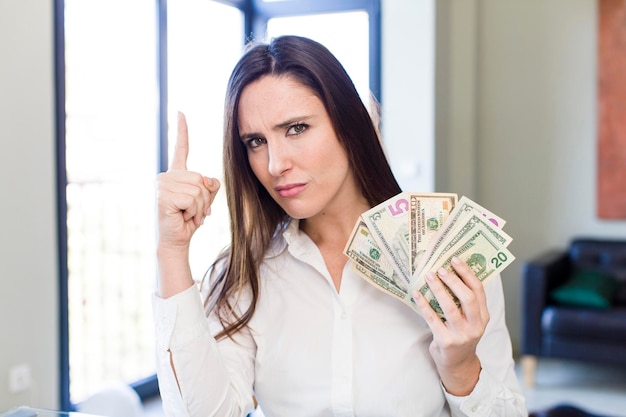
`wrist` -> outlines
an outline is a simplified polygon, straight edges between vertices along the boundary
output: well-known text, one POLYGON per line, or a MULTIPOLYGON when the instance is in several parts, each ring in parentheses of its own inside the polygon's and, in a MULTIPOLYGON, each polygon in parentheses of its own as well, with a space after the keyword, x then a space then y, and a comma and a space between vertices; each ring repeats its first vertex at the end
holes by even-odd
POLYGON ((469 395, 474 389, 478 381, 482 367, 479 358, 476 356, 473 357, 453 368, 439 371, 442 383, 445 389, 449 394, 460 397, 469 395))
POLYGON ((169 258, 175 258, 182 257, 188 259, 190 247, 189 243, 185 244, 180 244, 166 243, 160 240, 157 243, 156 253, 159 261, 162 258, 168 259, 169 258))
POLYGON ((189 246, 177 246, 157 245, 157 252, 158 274, 158 293, 161 298, 168 298, 189 288, 194 283, 189 262, 189 246))

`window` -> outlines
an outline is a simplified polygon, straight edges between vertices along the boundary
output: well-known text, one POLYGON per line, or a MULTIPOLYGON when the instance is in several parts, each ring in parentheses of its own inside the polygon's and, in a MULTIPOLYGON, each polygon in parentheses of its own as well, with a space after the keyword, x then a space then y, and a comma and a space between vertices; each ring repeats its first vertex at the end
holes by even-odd
MULTIPOLYGON (((247 7, 244 1, 182 0, 173 1, 159 0, 56 0, 59 149, 59 201, 61 280, 61 408, 67 410, 110 383, 124 382, 133 385, 143 397, 155 394, 153 325, 150 295, 156 284, 154 175, 165 168, 176 137, 176 112, 186 113, 190 134, 189 169, 222 179, 222 120, 224 93, 228 76, 242 50, 245 39, 289 33, 309 36, 327 45, 338 56, 355 81, 360 92, 374 91, 379 98, 379 78, 377 49, 372 50, 372 38, 378 38, 378 15, 372 1, 348 1, 339 8, 334 0, 319 0, 314 9, 301 10, 310 2, 287 0, 276 2, 256 2, 255 7, 247 7), (342 35, 321 31, 315 28, 342 27, 342 35)), ((229 242, 225 195, 221 192, 213 207, 211 219, 195 234, 190 261, 194 278, 200 279, 217 253, 229 242)))
POLYGON ((149 289, 154 286, 155 269, 154 260, 154 178, 158 164, 158 87, 155 5, 152 0, 115 0, 97 1, 65 0, 65 89, 67 240, 67 294, 69 329, 69 376, 71 401, 76 404, 107 384, 118 381, 133 382, 154 373, 149 289))
POLYGON ((253 0, 254 8, 257 12, 251 25, 251 30, 256 37, 267 38, 284 34, 290 34, 306 36, 316 40, 328 47, 338 58, 353 80, 362 98, 368 99, 371 91, 380 102, 381 98, 381 61, 380 57, 381 29, 380 0, 344 0, 340 2, 331 0, 319 0, 315 2, 299 0, 253 0))
POLYGON ((267 37, 269 38, 283 34, 291 34, 305 36, 316 40, 328 47, 340 61, 352 79, 363 100, 367 103, 370 94, 369 75, 369 44, 363 40, 368 40, 368 14, 363 10, 337 13, 328 13, 298 16, 275 17, 268 20, 267 27, 267 37), (345 30, 347 26, 351 30, 345 30))
MULTIPOLYGON (((175 144, 177 124, 176 120, 177 110, 185 113, 188 122, 190 147, 187 164, 188 169, 216 178, 223 184, 222 165, 223 110, 226 85, 231 71, 242 52, 244 42, 243 15, 238 9, 214 1, 200 0, 177 0, 168 3, 168 99, 169 141, 170 155, 175 144)), ((194 234, 190 257, 191 268, 195 279, 199 281, 220 250, 229 243, 228 217, 225 193, 219 192, 213 204, 211 216, 206 219, 206 226, 201 228, 194 234)))
MULTIPOLYGON (((161 149, 159 126, 163 124, 160 115, 167 114, 166 107, 186 111, 193 139, 189 167, 218 177, 221 170, 221 138, 224 89, 228 75, 243 46, 243 20, 240 10, 212 1, 196 0, 171 2, 168 12, 169 26, 167 70, 159 74, 157 4, 154 0, 102 0, 96 1, 64 0, 65 132, 65 187, 67 247, 67 346, 63 351, 67 356, 69 385, 62 399, 62 406, 67 409, 109 384, 122 381, 131 384, 154 375, 154 341, 150 294, 156 285, 154 180, 160 166, 167 166, 159 157, 168 154, 161 149), (165 103, 159 97, 169 97, 165 103)), ((193 255, 195 275, 199 278, 213 257, 206 252, 193 255)), ((213 253, 226 243, 228 229, 221 229, 217 240, 214 229, 210 242, 213 253)), ((169 137, 175 138, 175 114, 169 118, 169 137)), ((217 201, 214 217, 227 216, 217 201)))

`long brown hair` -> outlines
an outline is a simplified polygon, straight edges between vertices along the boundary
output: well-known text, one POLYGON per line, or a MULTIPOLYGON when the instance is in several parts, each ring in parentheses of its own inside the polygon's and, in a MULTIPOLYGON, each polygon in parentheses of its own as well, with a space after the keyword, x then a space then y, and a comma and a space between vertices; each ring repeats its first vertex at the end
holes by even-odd
POLYGON ((212 286, 205 302, 207 313, 215 311, 225 329, 217 337, 231 336, 246 326, 254 314, 260 286, 259 266, 274 237, 279 235, 289 222, 289 217, 258 181, 249 164, 246 149, 239 136, 238 117, 239 101, 245 86, 267 75, 279 76, 288 75, 313 91, 324 104, 340 142, 345 149, 358 186, 370 205, 377 205, 401 191, 388 163, 378 135, 378 127, 374 124, 353 83, 340 63, 326 47, 310 39, 296 36, 281 36, 268 43, 251 42, 234 68, 228 83, 225 101, 223 159, 225 189, 230 217, 231 241, 229 249, 222 254, 215 263, 223 266, 213 272, 212 286), (246 291, 251 303, 242 311, 238 311, 236 305, 246 291))

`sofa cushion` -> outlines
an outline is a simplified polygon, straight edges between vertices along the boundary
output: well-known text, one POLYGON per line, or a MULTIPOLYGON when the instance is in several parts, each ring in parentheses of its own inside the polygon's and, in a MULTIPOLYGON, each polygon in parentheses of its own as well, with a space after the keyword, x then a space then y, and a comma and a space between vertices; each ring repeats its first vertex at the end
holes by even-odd
POLYGON ((616 294, 613 300, 613 306, 625 306, 626 308, 626 280, 620 280, 619 283, 619 287, 616 291, 616 294))
POLYGON ((600 343, 607 342, 611 344, 622 343, 626 343, 626 308, 622 307, 618 307, 608 310, 581 309, 568 307, 556 306, 549 306, 543 311, 541 327, 544 334, 550 334, 569 339, 588 339, 600 343))
POLYGON ((550 293, 551 297, 558 303, 563 305, 601 309, 609 309, 612 305, 616 292, 619 287, 619 283, 616 279, 609 275, 596 270, 581 270, 574 273, 572 277, 563 285, 556 288, 550 293))

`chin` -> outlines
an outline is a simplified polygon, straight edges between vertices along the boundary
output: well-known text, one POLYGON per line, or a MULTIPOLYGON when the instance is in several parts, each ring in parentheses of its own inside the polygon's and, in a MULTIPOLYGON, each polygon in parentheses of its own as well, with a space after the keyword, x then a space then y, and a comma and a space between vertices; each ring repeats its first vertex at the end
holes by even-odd
POLYGON ((300 220, 304 220, 314 216, 317 212, 313 210, 309 207, 308 208, 296 207, 289 207, 289 205, 282 204, 282 207, 287 214, 289 216, 294 219, 300 220))
POLYGON ((313 216, 303 213, 300 211, 286 211, 288 216, 291 218, 298 220, 305 220, 313 216))

